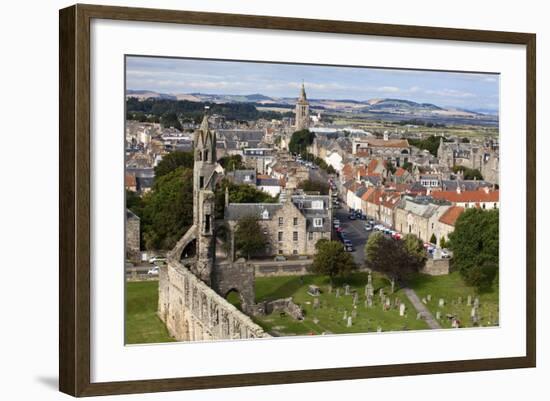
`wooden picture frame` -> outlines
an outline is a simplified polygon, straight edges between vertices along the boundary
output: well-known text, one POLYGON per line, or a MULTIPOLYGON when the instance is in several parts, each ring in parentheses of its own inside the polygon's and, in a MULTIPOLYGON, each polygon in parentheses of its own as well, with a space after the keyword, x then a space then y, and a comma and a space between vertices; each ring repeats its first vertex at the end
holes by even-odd
POLYGON ((60 181, 59 222, 60 226, 59 337, 59 387, 62 392, 75 396, 87 396, 276 384, 457 372, 534 367, 536 362, 536 283, 535 262, 536 240, 536 181, 535 168, 536 130, 536 61, 535 57, 536 39, 535 34, 336 21, 195 12, 87 5, 76 5, 60 10, 59 18, 60 36, 59 102, 60 142, 60 181), (92 383, 90 379, 91 345, 90 322, 90 117, 90 23, 93 18, 103 19, 266 29, 382 36, 524 45, 526 49, 527 93, 526 139, 527 143, 526 244, 526 356, 520 357, 415 363, 406 364, 290 371, 181 378, 92 383))

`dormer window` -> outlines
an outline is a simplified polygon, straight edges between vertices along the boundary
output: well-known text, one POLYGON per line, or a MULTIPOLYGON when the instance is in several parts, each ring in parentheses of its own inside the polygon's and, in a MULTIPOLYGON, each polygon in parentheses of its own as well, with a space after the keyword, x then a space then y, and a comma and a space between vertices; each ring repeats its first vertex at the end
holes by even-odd
POLYGON ((313 201, 312 202, 312 209, 322 210, 323 208, 323 201, 321 200, 315 200, 313 201))
POLYGON ((269 213, 267 209, 265 209, 262 213, 261 215, 263 220, 269 219, 269 213))

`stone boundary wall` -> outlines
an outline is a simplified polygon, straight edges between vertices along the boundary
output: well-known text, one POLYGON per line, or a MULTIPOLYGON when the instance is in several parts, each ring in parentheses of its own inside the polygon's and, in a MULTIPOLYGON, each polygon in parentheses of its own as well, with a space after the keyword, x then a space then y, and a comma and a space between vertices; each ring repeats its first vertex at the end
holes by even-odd
POLYGON ((254 266, 256 277, 285 276, 291 276, 293 275, 300 276, 313 273, 310 270, 312 260, 299 260, 294 263, 290 264, 286 262, 255 263, 254 261, 249 262, 254 266))
POLYGON ((160 268, 159 277, 159 302, 158 315, 165 324, 169 332, 176 340, 185 341, 198 341, 232 339, 246 339, 272 337, 246 315, 240 311, 203 282, 181 263, 171 259, 167 265, 160 268))

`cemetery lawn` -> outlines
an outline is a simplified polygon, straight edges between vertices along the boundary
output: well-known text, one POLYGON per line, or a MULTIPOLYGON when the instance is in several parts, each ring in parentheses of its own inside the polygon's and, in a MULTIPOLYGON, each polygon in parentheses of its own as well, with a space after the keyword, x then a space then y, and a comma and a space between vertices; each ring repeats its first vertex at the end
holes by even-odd
POLYGON ((480 326, 498 326, 499 300, 498 283, 494 284, 490 291, 477 294, 475 288, 467 286, 464 282, 458 271, 456 271, 444 276, 431 276, 423 274, 418 274, 408 282, 410 288, 414 289, 420 299, 425 298, 431 293, 431 300, 425 304, 435 318, 437 310, 441 311, 442 318, 438 321, 443 328, 451 328, 451 319, 447 318, 446 315, 455 315, 461 323, 459 327, 472 327, 471 318, 471 312, 475 297, 479 297, 480 304, 479 308, 480 326), (439 309, 439 298, 445 299, 445 305, 439 309), (470 294, 472 301, 472 306, 467 306, 467 298, 470 294), (459 297, 462 297, 462 301, 459 305, 459 297))
POLYGON ((305 312, 305 317, 304 321, 298 321, 289 316, 282 316, 276 312, 270 315, 254 317, 255 321, 273 336, 298 335, 310 335, 326 333, 355 333, 376 332, 379 326, 384 331, 395 331, 429 329, 425 321, 416 319, 416 311, 402 290, 398 290, 393 294, 389 295, 391 287, 388 282, 381 274, 373 273, 373 284, 375 292, 373 308, 365 307, 365 287, 368 277, 367 273, 353 273, 349 277, 336 279, 332 293, 328 294, 329 281, 328 277, 316 275, 269 277, 257 277, 255 285, 256 301, 273 300, 281 298, 293 297, 293 301, 301 306, 305 312), (343 319, 345 310, 349 316, 354 308, 352 295, 344 295, 343 284, 349 284, 351 288, 357 290, 359 297, 356 309, 357 315, 351 327, 347 328, 347 321, 343 319), (309 284, 318 285, 323 293, 319 296, 321 307, 313 310, 313 297, 307 293, 309 284), (383 311, 379 295, 380 288, 384 288, 384 292, 389 296, 392 302, 392 307, 389 311, 383 311), (406 316, 399 316, 399 308, 393 308, 395 297, 406 305, 406 316), (336 287, 340 287, 340 297, 335 297, 336 287), (318 323, 314 323, 314 318, 318 319, 318 323))
POLYGON ((136 344, 151 343, 170 342, 175 340, 169 336, 168 332, 164 324, 158 317, 156 313, 158 305, 158 281, 145 281, 141 282, 126 282, 125 317, 125 344, 136 344))

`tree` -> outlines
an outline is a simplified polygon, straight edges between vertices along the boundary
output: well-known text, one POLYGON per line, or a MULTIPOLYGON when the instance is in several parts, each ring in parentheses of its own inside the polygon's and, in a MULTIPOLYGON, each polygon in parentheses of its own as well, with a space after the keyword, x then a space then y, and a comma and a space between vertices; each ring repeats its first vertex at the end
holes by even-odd
POLYGON ((229 155, 222 158, 218 161, 221 166, 227 171, 234 171, 240 169, 242 169, 244 166, 241 155, 229 155))
POLYGON ((429 242, 433 244, 437 244, 437 239, 434 233, 433 232, 430 238, 430 241, 429 242))
POLYGON ((160 121, 161 125, 165 128, 169 128, 171 127, 182 131, 182 127, 177 115, 175 112, 167 112, 160 117, 160 121))
POLYGON ((176 151, 165 155, 155 168, 155 180, 175 170, 180 167, 183 167, 192 169, 194 164, 193 152, 186 152, 176 151))
POLYGON ((351 254, 345 251, 343 245, 338 241, 329 241, 327 240, 316 244, 317 252, 315 255, 312 266, 313 271, 319 274, 328 275, 332 283, 334 277, 345 276, 357 268, 355 263, 351 254))
POLYGON ((217 186, 215 194, 215 200, 216 218, 223 218, 223 214, 225 202, 225 191, 227 187, 229 191, 229 201, 232 203, 273 203, 278 200, 267 193, 257 189, 251 185, 243 184, 235 184, 224 178, 217 186))
POLYGON ((425 261, 418 248, 418 240, 415 236, 407 237, 402 241, 391 239, 378 232, 370 235, 365 246, 365 264, 370 269, 382 272, 393 282, 395 280, 406 279, 411 275, 419 271, 425 261))
POLYGON ((499 210, 489 210, 470 208, 461 214, 455 224, 455 230, 450 235, 448 245, 453 252, 452 266, 459 270, 466 283, 475 287, 481 291, 491 287, 498 275, 499 259, 499 210))
POLYGON ((144 196, 142 200, 144 205, 142 211, 141 220, 145 248, 150 249, 171 249, 192 224, 193 218, 193 170, 183 167, 179 167, 173 171, 155 180, 152 191, 144 196))
POLYGON ((297 187, 307 192, 318 192, 322 195, 327 195, 329 192, 329 187, 327 183, 318 181, 308 180, 306 180, 299 183, 297 187))
POLYGON ((394 164, 391 161, 387 161, 386 164, 386 169, 392 174, 394 174, 396 172, 396 168, 394 164))
POLYGON ((235 233, 235 245, 236 249, 246 256, 249 260, 251 255, 256 254, 264 250, 268 242, 267 237, 260 225, 256 216, 250 215, 242 218, 238 221, 235 233))
POLYGON ((445 237, 446 236, 442 236, 440 240, 440 247, 443 249, 447 248, 447 241, 445 237))
POLYGON ((298 131, 293 133, 289 144, 289 152, 296 154, 300 154, 307 151, 307 147, 312 144, 315 134, 306 129, 298 131))
POLYGON ((471 169, 464 166, 454 166, 453 168, 453 172, 455 173, 462 172, 464 179, 469 180, 477 179, 478 180, 483 180, 483 177, 481 173, 478 169, 471 169))

